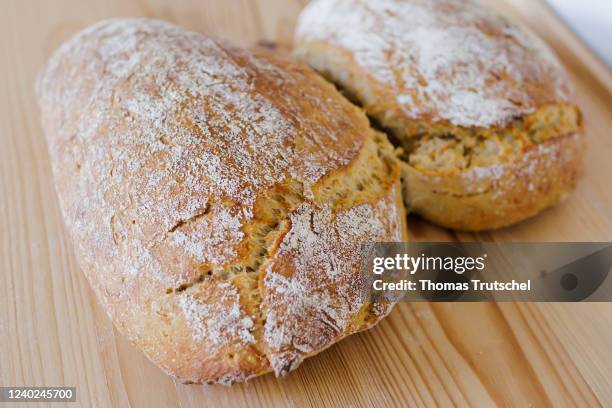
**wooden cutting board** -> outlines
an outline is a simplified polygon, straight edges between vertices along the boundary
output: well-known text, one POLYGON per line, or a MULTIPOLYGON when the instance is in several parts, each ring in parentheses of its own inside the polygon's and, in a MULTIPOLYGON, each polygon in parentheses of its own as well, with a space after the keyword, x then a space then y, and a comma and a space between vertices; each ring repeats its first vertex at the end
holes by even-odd
MULTIPOLYGON (((95 300, 77 266, 62 225, 50 175, 50 168, 33 93, 34 76, 54 48, 76 31, 100 19, 118 16, 145 16, 170 20, 186 27, 248 45, 265 38, 289 46, 295 18, 305 2, 296 0, 94 0, 3 0, 0 16, 0 293, 0 385, 75 385, 81 406, 185 407, 320 406, 549 406, 612 407, 612 304, 401 304, 375 329, 353 336, 303 364, 298 370, 281 380, 269 375, 231 388, 220 386, 184 386, 166 376, 116 332, 95 300)), ((533 0, 491 1, 491 5, 520 19, 537 31, 555 48, 573 75, 589 129, 586 176, 570 200, 532 220, 498 232, 474 235, 450 233, 412 217, 409 221, 413 240, 493 240, 497 241, 612 240, 612 136, 612 73, 577 40, 543 3, 533 0)))

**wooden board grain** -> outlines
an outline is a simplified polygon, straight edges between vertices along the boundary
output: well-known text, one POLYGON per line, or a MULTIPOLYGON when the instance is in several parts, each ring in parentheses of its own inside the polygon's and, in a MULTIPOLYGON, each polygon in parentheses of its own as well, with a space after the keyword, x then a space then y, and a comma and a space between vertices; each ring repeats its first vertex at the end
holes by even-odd
MULTIPOLYGON (((49 163, 33 93, 33 77, 55 47, 80 28, 104 18, 119 16, 145 16, 170 20, 188 28, 223 37, 246 46, 264 38, 289 46, 295 17, 306 1, 294 0, 92 0, 3 0, 0 21, 0 302, 0 385, 76 385, 80 406, 284 407, 319 406, 549 406, 612 407, 612 304, 401 304, 377 328, 351 337, 308 361, 284 380, 267 376, 230 388, 219 386, 184 386, 166 376, 117 333, 94 298, 78 268, 63 229, 51 180, 49 163)), ((531 0, 489 1, 494 6, 530 25, 554 47, 572 73, 588 127, 587 176, 566 203, 527 222, 495 233, 453 234, 412 217, 409 221, 413 240, 493 240, 497 241, 612 240, 612 191, 609 187, 612 167, 612 74, 542 3, 531 0)))

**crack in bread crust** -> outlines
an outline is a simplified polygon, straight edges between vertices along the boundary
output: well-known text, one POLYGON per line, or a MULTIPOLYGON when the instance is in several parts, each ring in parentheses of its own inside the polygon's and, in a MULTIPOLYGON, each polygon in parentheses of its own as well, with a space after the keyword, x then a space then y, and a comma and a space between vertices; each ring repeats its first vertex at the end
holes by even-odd
POLYGON ((186 382, 233 383, 273 370, 279 374, 349 334, 378 322, 391 308, 367 304, 353 296, 359 243, 366 240, 401 240, 406 237, 398 164, 384 136, 373 133, 363 112, 344 99, 335 88, 310 69, 282 55, 240 49, 158 20, 108 20, 86 29, 60 47, 38 78, 37 91, 61 208, 81 265, 97 296, 117 328, 167 372, 186 382), (331 270, 328 264, 300 265, 297 259, 322 249, 336 260, 331 270), (328 289, 318 292, 320 305, 308 304, 309 294, 319 284, 328 289), (272 285, 273 279, 287 282, 292 290, 284 294, 272 285), (285 323, 290 337, 275 336, 285 323), (296 327, 301 311, 311 317, 296 327), (270 319, 285 310, 290 318, 270 319))
MULTIPOLYGON (((264 337, 264 326, 267 314, 262 305, 266 293, 263 283, 267 266, 278 250, 284 238, 292 228, 290 217, 299 206, 331 208, 332 214, 338 214, 345 210, 369 204, 374 205, 391 190, 399 178, 399 170, 391 146, 381 133, 365 140, 364 147, 351 163, 328 174, 312 187, 313 195, 312 199, 305 198, 302 184, 293 180, 287 180, 275 186, 257 200, 254 206, 254 221, 243 227, 250 251, 241 262, 227 266, 222 269, 208 269, 192 281, 173 290, 166 291, 170 295, 185 296, 197 291, 199 285, 204 285, 216 280, 231 282, 238 292, 241 306, 253 322, 251 333, 254 338, 252 359, 258 361, 265 367, 269 361, 269 354, 264 337)), ((353 332, 363 330, 373 325, 391 309, 388 305, 384 307, 365 302, 359 308, 336 339, 324 339, 318 348, 325 347, 353 332)), ((272 354, 274 369, 279 376, 296 367, 306 355, 286 350, 272 354)), ((329 325, 330 317, 323 319, 322 324, 329 325)), ((235 358, 235 351, 228 352, 229 358, 235 358)), ((314 228, 311 212, 310 229, 314 228)))
POLYGON ((558 59, 539 38, 523 28, 469 1, 447 0, 384 0, 371 4, 355 0, 315 0, 301 13, 296 31, 294 54, 334 83, 355 103, 362 106, 375 124, 387 132, 392 143, 400 148, 397 156, 402 160, 405 200, 409 209, 442 226, 463 230, 495 229, 519 222, 560 201, 573 189, 582 170, 583 145, 581 112, 572 102, 572 85, 558 59), (525 157, 533 158, 534 163, 526 163, 525 157), (560 167, 559 159, 570 169, 560 167), (551 174, 541 174, 537 171, 555 172, 551 174))

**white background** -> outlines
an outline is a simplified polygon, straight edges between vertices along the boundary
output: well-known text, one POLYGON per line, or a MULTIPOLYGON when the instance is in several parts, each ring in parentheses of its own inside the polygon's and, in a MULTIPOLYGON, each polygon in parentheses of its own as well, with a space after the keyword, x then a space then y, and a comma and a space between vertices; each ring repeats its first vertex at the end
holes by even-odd
POLYGON ((606 61, 609 67, 612 67, 612 0, 546 0, 566 22, 600 57, 606 61))

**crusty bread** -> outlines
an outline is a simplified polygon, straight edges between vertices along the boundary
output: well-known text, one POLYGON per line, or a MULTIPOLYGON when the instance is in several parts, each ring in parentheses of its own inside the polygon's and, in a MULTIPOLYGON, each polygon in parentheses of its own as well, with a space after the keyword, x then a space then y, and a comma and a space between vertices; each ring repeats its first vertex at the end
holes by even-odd
POLYGON ((137 19, 104 21, 76 35, 55 53, 38 79, 37 90, 61 209, 76 248, 78 260, 98 297, 116 326, 164 370, 186 382, 232 383, 271 371, 279 375, 294 368, 303 360, 352 333, 371 327, 390 311, 391 305, 366 302, 359 292, 360 244, 371 241, 399 241, 406 240, 399 165, 385 136, 370 129, 366 116, 310 68, 264 51, 246 51, 163 22, 137 19))
POLYGON ((350 98, 361 104, 375 121, 392 134, 395 142, 404 149, 401 153, 405 196, 408 208, 441 225, 460 230, 477 230, 499 228, 522 220, 557 202, 573 189, 582 167, 583 139, 580 135, 582 124, 581 112, 571 101, 572 89, 566 74, 555 56, 540 39, 528 31, 470 1, 456 0, 313 0, 301 14, 295 36, 295 54, 343 89, 350 98))

